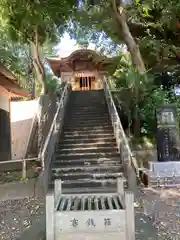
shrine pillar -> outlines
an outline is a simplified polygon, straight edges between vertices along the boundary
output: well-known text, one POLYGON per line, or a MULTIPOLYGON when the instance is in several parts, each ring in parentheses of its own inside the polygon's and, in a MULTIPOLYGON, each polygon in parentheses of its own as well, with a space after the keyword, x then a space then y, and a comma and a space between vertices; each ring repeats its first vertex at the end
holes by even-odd
POLYGON ((102 78, 103 80, 101 72, 97 71, 96 74, 95 88, 96 89, 103 89, 103 85, 102 78))
POLYGON ((10 112, 10 108, 9 93, 4 87, 0 86, 0 161, 6 161, 11 159, 11 133, 10 112))

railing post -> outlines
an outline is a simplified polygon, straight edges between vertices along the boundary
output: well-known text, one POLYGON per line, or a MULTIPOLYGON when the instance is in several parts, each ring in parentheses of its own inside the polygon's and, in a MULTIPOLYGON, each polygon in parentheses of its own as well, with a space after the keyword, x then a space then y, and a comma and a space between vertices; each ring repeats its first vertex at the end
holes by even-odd
POLYGON ((55 207, 57 205, 59 198, 62 193, 62 183, 60 179, 56 179, 54 185, 54 189, 55 203, 55 207))
POLYGON ((46 240, 55 240, 55 212, 54 203, 55 205, 54 200, 54 192, 51 192, 46 195, 46 240))
POLYGON ((118 178, 117 181, 117 193, 124 196, 124 179, 122 178, 118 178))
POLYGON ((153 162, 149 162, 149 170, 152 171, 153 171, 153 162))
POLYGON ((44 154, 44 152, 41 156, 41 157, 40 161, 41 159, 42 171, 44 171, 45 167, 44 154))
POLYGON ((23 159, 22 164, 22 175, 23 179, 26 179, 26 161, 27 160, 23 159))
POLYGON ((120 147, 120 155, 121 163, 124 164, 124 149, 123 142, 121 140, 120 147))
POLYGON ((131 192, 126 192, 125 195, 125 211, 126 227, 126 240, 135 240, 135 223, 134 206, 134 194, 131 192))

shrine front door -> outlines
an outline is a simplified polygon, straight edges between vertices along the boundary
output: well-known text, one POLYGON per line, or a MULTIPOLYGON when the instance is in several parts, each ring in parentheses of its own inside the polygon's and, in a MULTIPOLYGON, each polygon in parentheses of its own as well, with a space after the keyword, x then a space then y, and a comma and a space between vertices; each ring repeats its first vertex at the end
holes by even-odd
POLYGON ((92 84, 92 77, 80 77, 79 82, 79 86, 80 90, 84 91, 85 90, 91 90, 92 84))

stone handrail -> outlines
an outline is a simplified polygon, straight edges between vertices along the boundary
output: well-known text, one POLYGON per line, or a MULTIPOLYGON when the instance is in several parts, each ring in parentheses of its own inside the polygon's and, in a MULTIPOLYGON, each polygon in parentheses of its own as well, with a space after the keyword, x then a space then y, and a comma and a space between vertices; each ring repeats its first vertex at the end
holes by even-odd
POLYGON ((9 165, 15 163, 22 163, 22 178, 25 179, 26 179, 27 175, 27 162, 32 161, 36 161, 38 160, 37 157, 35 158, 29 158, 21 159, 9 160, 0 162, 0 166, 5 165, 9 165))
POLYGON ((122 126, 121 121, 118 114, 112 95, 110 90, 107 77, 104 77, 103 82, 103 86, 105 94, 106 101, 108 106, 109 112, 111 119, 113 127, 115 137, 119 152, 120 152, 122 163, 126 164, 131 165, 136 172, 136 173, 139 177, 138 165, 137 161, 132 152, 129 146, 129 144, 125 133, 122 126))
POLYGON ((43 183, 44 193, 48 192, 47 191, 49 180, 51 176, 50 170, 51 160, 52 160, 55 147, 58 137, 60 134, 62 129, 64 117, 65 109, 66 105, 71 89, 71 88, 68 82, 62 93, 60 101, 55 115, 49 132, 44 144, 43 148, 41 152, 38 157, 40 159, 42 168, 41 176, 39 177, 42 177, 43 183))

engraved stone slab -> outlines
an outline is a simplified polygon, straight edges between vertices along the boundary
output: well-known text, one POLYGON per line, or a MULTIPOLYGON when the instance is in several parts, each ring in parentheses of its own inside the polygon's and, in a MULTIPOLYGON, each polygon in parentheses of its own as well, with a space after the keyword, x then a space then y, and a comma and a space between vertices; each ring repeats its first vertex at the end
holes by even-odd
POLYGON ((76 211, 70 212, 56 212, 55 218, 56 226, 56 234, 67 233, 90 232, 88 233, 95 232, 125 232, 125 211, 123 210, 117 210, 103 211, 99 210, 101 211, 87 211, 74 212, 76 211))
POLYGON ((162 105, 157 107, 156 111, 157 125, 157 132, 156 136, 157 141, 157 145, 158 161, 162 162, 169 161, 176 161, 180 159, 179 150, 178 152, 179 138, 179 133, 178 135, 179 129, 177 119, 177 110, 175 105, 171 104, 165 104, 167 105, 162 105))

